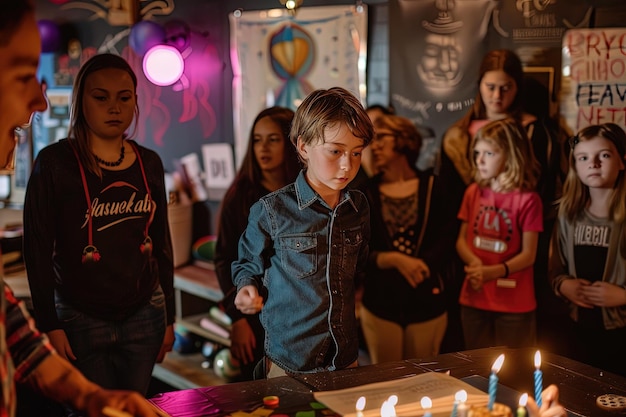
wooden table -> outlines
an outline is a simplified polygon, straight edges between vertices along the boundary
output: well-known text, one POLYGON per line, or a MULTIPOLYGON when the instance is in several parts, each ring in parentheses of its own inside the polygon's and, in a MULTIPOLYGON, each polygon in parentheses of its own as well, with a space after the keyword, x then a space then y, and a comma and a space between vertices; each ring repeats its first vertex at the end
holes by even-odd
MULTIPOLYGON (((410 360, 366 366, 340 371, 238 383, 171 392, 157 395, 151 401, 174 417, 203 417, 224 416, 237 411, 251 412, 261 406, 263 396, 276 395, 280 397, 280 406, 274 413, 292 416, 304 411, 308 417, 325 415, 321 410, 316 410, 310 405, 314 401, 313 392, 346 388, 376 382, 401 378, 427 372, 449 372, 453 375, 486 392, 491 366, 499 354, 505 353, 505 361, 499 374, 498 402, 506 403, 515 410, 520 393, 526 392, 533 396, 534 349, 523 349, 490 348, 444 354, 425 360, 410 360)), ((626 396, 626 379, 549 352, 542 352, 542 365, 544 387, 553 383, 559 386, 561 403, 567 408, 570 416, 613 417, 625 414, 604 411, 596 406, 596 399, 599 395, 611 393, 626 396)))

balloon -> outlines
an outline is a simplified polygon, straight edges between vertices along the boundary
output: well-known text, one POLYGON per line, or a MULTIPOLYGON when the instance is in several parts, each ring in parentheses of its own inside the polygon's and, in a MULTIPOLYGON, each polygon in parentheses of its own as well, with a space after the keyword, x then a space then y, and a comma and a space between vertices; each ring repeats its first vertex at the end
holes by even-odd
POLYGON ((42 52, 54 52, 59 48, 61 40, 61 34, 60 30, 58 26, 54 21, 42 19, 37 22, 38 27, 41 39, 42 52))
POLYGON ((129 46, 139 55, 143 55, 151 48, 159 44, 164 43, 165 37, 165 30, 157 23, 150 21, 141 21, 132 26, 129 37, 129 46))

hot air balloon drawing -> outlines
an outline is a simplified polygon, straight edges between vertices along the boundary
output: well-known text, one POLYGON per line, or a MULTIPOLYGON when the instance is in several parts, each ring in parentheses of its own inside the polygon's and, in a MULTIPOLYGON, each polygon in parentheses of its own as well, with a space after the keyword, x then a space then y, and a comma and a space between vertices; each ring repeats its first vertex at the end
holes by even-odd
POLYGON ((315 48, 313 39, 303 28, 293 23, 289 22, 276 31, 270 38, 269 56, 272 69, 277 77, 285 82, 275 93, 276 105, 295 109, 299 100, 303 98, 314 89, 306 79, 314 63, 315 48))

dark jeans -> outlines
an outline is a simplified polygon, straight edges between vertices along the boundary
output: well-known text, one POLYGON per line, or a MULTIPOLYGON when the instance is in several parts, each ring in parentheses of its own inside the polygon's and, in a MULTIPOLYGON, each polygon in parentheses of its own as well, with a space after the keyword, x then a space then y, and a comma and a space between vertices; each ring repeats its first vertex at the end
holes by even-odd
POLYGON ((535 312, 523 313, 505 313, 482 310, 465 306, 461 306, 461 318, 466 349, 473 349, 496 346, 505 346, 511 348, 536 346, 536 335, 535 312))
POLYGON ((163 292, 160 287, 154 292, 150 301, 125 320, 120 322, 103 320, 86 315, 65 303, 57 297, 56 307, 59 318, 64 324, 64 328, 73 352, 77 358, 73 363, 88 379, 110 389, 121 389, 134 390, 145 395, 149 386, 154 365, 162 344, 166 326, 165 301, 163 292))

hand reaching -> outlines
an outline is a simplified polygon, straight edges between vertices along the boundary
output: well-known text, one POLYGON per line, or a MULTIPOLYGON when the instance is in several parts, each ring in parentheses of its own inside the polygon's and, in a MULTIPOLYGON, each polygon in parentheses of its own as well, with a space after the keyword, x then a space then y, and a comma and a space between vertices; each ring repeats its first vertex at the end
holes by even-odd
POLYGON ((239 290, 236 296, 234 301, 236 308, 240 310, 243 314, 256 314, 262 309, 263 305, 263 298, 259 296, 258 291, 256 287, 252 285, 246 285, 239 290))

